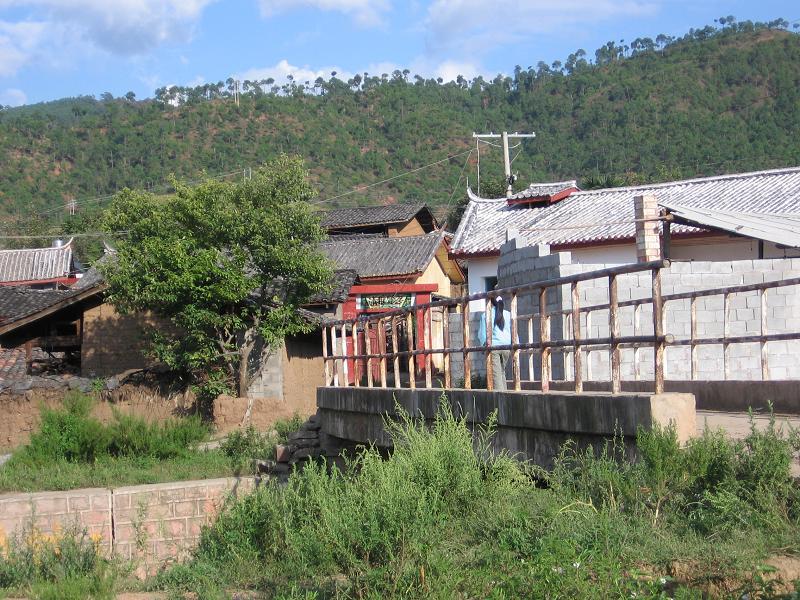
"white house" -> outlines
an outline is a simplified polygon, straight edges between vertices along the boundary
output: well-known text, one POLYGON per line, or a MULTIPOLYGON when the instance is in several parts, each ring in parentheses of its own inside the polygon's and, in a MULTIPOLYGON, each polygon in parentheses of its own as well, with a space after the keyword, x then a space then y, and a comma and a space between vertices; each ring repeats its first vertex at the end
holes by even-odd
MULTIPOLYGON (((637 261, 636 232, 637 222, 634 210, 634 198, 638 196, 654 196, 659 205, 730 215, 778 217, 785 223, 790 216, 800 215, 800 167, 693 179, 648 185, 580 191, 575 181, 535 184, 509 198, 491 199, 480 198, 468 190, 470 201, 451 244, 452 256, 467 261, 469 294, 485 291, 496 285, 500 248, 511 232, 529 244, 548 244, 553 252, 570 251, 573 264, 625 264, 637 261)), ((677 223, 672 225, 669 258, 677 260, 728 261, 766 258, 800 257, 800 250, 770 241, 771 237, 755 235, 734 225, 726 230, 718 227, 700 227, 677 223)))

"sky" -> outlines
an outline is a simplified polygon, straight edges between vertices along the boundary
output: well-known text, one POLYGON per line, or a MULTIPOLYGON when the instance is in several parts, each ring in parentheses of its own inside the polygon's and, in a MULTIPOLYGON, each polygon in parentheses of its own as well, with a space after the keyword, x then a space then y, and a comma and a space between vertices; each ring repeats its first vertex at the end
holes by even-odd
POLYGON ((378 75, 408 68, 413 73, 453 80, 457 75, 490 77, 544 61, 549 64, 583 47, 592 58, 595 49, 608 42, 662 34, 679 35, 711 23, 720 16, 766 21, 781 17, 800 24, 800 5, 794 0, 0 0, 0 105, 16 106, 80 95, 100 95, 107 92, 119 97, 132 90, 139 99, 151 97, 158 86, 203 84, 233 78, 284 80, 289 73, 299 82, 328 76, 335 70, 343 80, 357 73, 378 75))

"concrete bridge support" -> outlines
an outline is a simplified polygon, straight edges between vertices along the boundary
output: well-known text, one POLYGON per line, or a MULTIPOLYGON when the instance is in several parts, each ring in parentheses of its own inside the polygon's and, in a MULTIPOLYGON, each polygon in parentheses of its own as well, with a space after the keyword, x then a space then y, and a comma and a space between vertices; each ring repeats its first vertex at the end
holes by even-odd
MULTIPOLYGON (((649 429, 673 424, 681 441, 686 441, 696 433, 695 401, 693 394, 675 393, 592 393, 515 391, 499 392, 480 390, 451 389, 446 391, 447 400, 456 416, 465 416, 469 426, 485 424, 492 413, 497 411, 497 430, 494 440, 495 447, 504 449, 546 468, 550 467, 562 444, 571 439, 579 446, 601 448, 607 439, 622 436, 629 456, 634 456, 635 437, 639 428, 649 429)), ((383 418, 396 416, 398 407, 414 416, 432 420, 437 411, 443 390, 339 387, 322 387, 317 389, 317 402, 321 431, 331 436, 352 442, 391 447, 392 441, 384 429, 383 418)))

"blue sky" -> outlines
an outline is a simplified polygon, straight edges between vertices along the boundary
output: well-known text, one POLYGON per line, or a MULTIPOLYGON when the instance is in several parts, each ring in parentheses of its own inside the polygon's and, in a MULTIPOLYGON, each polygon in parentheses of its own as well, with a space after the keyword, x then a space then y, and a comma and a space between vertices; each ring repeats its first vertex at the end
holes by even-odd
POLYGON ((107 91, 117 96, 133 90, 139 98, 151 96, 157 87, 165 85, 191 85, 233 77, 282 80, 290 73, 303 82, 336 70, 342 78, 367 71, 372 74, 390 73, 396 68, 452 80, 457 74, 491 76, 512 72, 515 65, 526 66, 563 59, 578 48, 585 48, 592 57, 595 49, 610 40, 631 40, 639 36, 679 35, 724 15, 766 21, 781 17, 800 23, 800 4, 792 0, 477 0, 0 0, 0 104, 17 105, 85 94, 98 96, 107 91))

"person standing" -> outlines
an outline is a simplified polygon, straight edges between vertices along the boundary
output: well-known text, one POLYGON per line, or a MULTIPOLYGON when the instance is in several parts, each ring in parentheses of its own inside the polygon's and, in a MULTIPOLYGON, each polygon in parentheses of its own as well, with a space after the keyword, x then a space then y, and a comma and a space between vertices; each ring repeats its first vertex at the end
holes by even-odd
MULTIPOLYGON (((492 331, 491 346, 511 345, 511 316, 509 311, 505 310, 504 301, 501 295, 492 298, 490 316, 492 320, 492 331)), ((507 391, 506 366, 510 358, 511 350, 493 350, 491 353, 493 390, 502 391, 507 391)), ((487 346, 485 312, 480 314, 480 324, 478 330, 478 338, 481 345, 487 346)))

